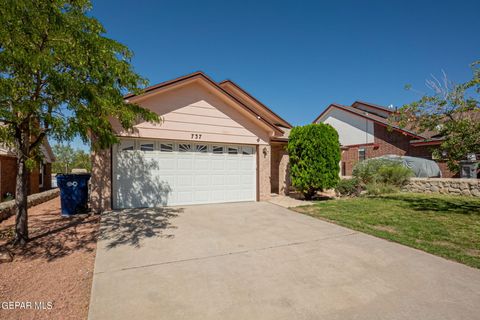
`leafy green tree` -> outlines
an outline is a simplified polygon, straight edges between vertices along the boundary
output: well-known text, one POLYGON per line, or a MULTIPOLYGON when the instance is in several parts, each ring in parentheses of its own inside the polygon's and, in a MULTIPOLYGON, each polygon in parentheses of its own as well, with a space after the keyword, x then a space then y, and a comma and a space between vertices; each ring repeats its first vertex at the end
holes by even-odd
POLYGON ((84 151, 79 149, 75 150, 69 145, 57 144, 52 147, 56 160, 52 166, 52 173, 70 173, 72 169, 76 168, 85 169, 90 172, 91 170, 91 162, 90 155, 84 151))
POLYGON ((104 36, 105 31, 100 22, 86 13, 92 8, 89 0, 56 0, 46 1, 24 0, 0 0, 0 123, 0 141, 14 147, 16 151, 18 172, 16 180, 16 209, 15 244, 25 244, 28 240, 27 203, 27 185, 28 171, 40 156, 39 148, 47 136, 60 141, 68 141, 78 135, 86 142, 92 138, 94 149, 105 148, 118 141, 109 120, 117 119, 124 128, 130 128, 139 120, 158 122, 160 118, 156 114, 124 100, 123 95, 128 91, 138 93, 141 86, 147 82, 134 72, 130 64, 132 53, 126 46, 104 36))
POLYGON ((92 167, 90 154, 89 154, 84 151, 79 149, 75 151, 74 156, 73 164, 72 165, 72 169, 84 169, 88 171, 89 172, 91 172, 92 167))
POLYGON ((69 173, 74 159, 74 149, 69 145, 65 145, 57 144, 51 147, 56 159, 52 166, 52 173, 69 173))
POLYGON ((440 159, 445 159, 451 171, 458 171, 458 161, 466 158, 468 154, 480 154, 480 102, 479 98, 480 90, 480 60, 472 64, 473 78, 468 82, 457 85, 448 80, 445 74, 441 80, 435 78, 427 81, 427 86, 433 90, 433 94, 423 96, 420 100, 404 106, 393 117, 392 121, 399 121, 401 126, 418 128, 420 132, 430 131, 437 132, 439 136, 443 137, 440 147, 433 150, 433 157, 440 159))
POLYGON ((321 123, 295 127, 291 131, 287 148, 289 154, 292 185, 303 194, 306 199, 310 199, 315 195, 317 191, 332 188, 336 186, 339 180, 339 162, 341 157, 340 152, 340 146, 337 132, 331 125, 321 123))

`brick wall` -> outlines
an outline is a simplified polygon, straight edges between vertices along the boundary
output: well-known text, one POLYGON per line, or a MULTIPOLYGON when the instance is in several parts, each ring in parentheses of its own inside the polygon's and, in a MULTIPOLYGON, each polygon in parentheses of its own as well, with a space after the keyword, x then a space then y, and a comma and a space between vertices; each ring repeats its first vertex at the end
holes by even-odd
POLYGON ((271 192, 274 193, 279 193, 279 170, 280 158, 280 154, 282 147, 281 145, 273 144, 271 147, 271 192))
MULTIPOLYGON (((15 195, 16 176, 17 170, 16 158, 2 155, 0 158, 0 201, 3 200, 3 197, 7 191, 15 195)), ((32 194, 51 189, 51 164, 49 163, 45 165, 44 184, 43 188, 39 188, 39 169, 35 168, 30 174, 29 178, 27 181, 28 185, 27 190, 28 190, 28 194, 32 194)))
MULTIPOLYGON (((366 158, 373 158, 389 154, 393 154, 403 156, 409 156, 425 158, 431 160, 431 154, 432 146, 427 146, 415 147, 410 145, 410 140, 414 139, 414 138, 397 131, 389 130, 385 127, 378 124, 374 124, 374 143, 352 146, 342 151, 342 163, 344 163, 345 169, 345 175, 350 176, 355 165, 359 160, 359 148, 364 148, 366 151, 366 158)), ((437 162, 440 168, 443 177, 449 178, 459 176, 449 170, 445 162, 437 162)))
POLYGON ((409 141, 412 139, 408 136, 400 132, 392 130, 389 130, 385 127, 375 123, 374 128, 374 133, 375 137, 374 144, 379 148, 374 148, 371 155, 368 158, 381 156, 386 154, 407 155, 409 151, 410 145, 409 141))
POLYGON ((288 153, 286 150, 286 145, 288 144, 281 142, 283 143, 275 143, 271 145, 271 193, 284 195, 288 194, 290 185, 289 169, 288 164, 289 160, 288 153))
POLYGON ((258 173, 258 192, 259 200, 262 201, 269 200, 271 196, 271 154, 272 150, 270 145, 259 145, 257 149, 258 169, 257 167, 258 173))
POLYGON ((47 163, 46 165, 45 163, 44 180, 44 185, 42 189, 42 191, 50 190, 52 187, 51 183, 52 179, 51 180, 52 169, 52 165, 51 163, 47 163))
POLYGON ((34 194, 40 192, 39 183, 39 168, 37 167, 30 172, 28 188, 28 194, 34 194))
POLYGON ((16 167, 16 160, 14 157, 4 156, 0 156, 0 201, 3 200, 5 193, 9 192, 15 195, 16 167))
MULTIPOLYGON (((344 175, 349 176, 351 176, 353 168, 358 161, 359 161, 358 152, 359 147, 349 147, 348 149, 342 150, 341 159, 342 162, 341 169, 343 165, 345 169, 344 175)), ((366 149, 369 146, 365 146, 366 149)))
POLYGON ((112 194, 111 175, 112 153, 111 148, 105 150, 93 151, 91 156, 92 164, 92 170, 90 184, 91 184, 90 197, 90 206, 93 212, 99 213, 112 208, 111 200, 112 194))

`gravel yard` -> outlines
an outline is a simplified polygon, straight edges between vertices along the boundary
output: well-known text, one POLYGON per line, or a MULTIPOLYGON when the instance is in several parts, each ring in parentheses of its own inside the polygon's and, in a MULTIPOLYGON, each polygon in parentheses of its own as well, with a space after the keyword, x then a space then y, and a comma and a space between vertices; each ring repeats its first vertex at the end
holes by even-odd
POLYGON ((29 230, 31 240, 25 248, 13 248, 7 242, 13 236, 14 216, 0 223, 0 241, 1 251, 8 250, 14 255, 13 262, 0 263, 0 303, 11 302, 32 302, 32 309, 25 309, 5 310, 0 304, 0 319, 86 319, 88 311, 99 221, 99 216, 87 215, 80 215, 70 218, 61 218, 60 213, 60 201, 59 197, 29 209, 29 230), (35 309, 35 301, 40 308, 35 309))

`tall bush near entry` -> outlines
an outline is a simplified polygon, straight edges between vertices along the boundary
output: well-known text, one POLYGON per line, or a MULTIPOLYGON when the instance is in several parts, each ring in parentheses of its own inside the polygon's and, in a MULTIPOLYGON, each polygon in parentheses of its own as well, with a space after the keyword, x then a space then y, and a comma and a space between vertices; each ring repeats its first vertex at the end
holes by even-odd
POLYGON ((340 146, 337 132, 332 126, 321 123, 302 126, 294 127, 290 134, 287 148, 290 159, 290 169, 292 186, 302 193, 306 199, 310 199, 314 196, 316 192, 335 187, 339 180, 339 176, 340 146))

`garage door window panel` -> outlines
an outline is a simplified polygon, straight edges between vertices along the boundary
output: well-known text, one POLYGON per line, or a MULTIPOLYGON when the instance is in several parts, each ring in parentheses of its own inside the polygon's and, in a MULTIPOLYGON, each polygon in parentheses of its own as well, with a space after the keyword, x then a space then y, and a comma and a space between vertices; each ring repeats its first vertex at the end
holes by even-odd
POLYGON ((245 155, 252 155, 253 153, 253 147, 242 147, 242 154, 245 155))
POLYGON ((212 150, 213 154, 223 154, 224 152, 224 147, 222 146, 213 146, 212 150))
POLYGON ((228 154, 238 154, 239 148, 235 146, 228 146, 228 154))
POLYGON ((179 152, 192 152, 192 145, 188 144, 179 144, 179 152))
POLYGON ((160 143, 160 151, 163 152, 172 152, 173 150, 173 144, 171 143, 160 143))
POLYGON ((196 152, 205 153, 209 152, 208 151, 208 149, 207 145, 196 145, 195 148, 196 148, 196 152))
POLYGON ((133 140, 122 140, 120 143, 119 150, 122 151, 131 151, 135 150, 135 141, 133 140))
POLYGON ((142 151, 149 152, 154 151, 154 146, 155 146, 154 142, 142 142, 144 141, 140 142, 140 150, 142 151))

